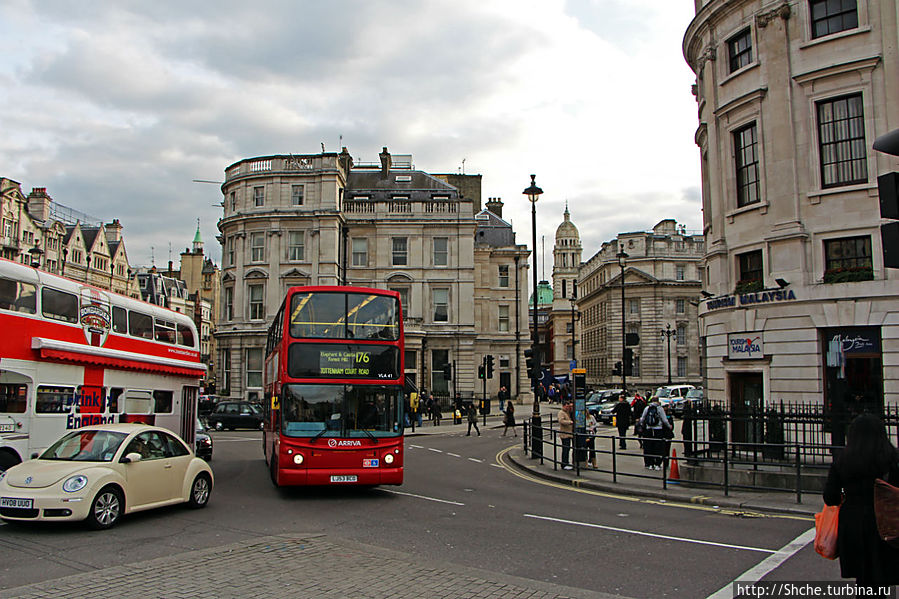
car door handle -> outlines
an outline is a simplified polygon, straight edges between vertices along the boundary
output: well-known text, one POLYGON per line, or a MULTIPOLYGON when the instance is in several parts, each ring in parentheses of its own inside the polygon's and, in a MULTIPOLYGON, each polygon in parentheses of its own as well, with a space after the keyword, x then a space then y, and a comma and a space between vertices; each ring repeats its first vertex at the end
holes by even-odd
POLYGON ((172 468, 172 464, 169 463, 164 465, 165 469, 170 469, 172 468))

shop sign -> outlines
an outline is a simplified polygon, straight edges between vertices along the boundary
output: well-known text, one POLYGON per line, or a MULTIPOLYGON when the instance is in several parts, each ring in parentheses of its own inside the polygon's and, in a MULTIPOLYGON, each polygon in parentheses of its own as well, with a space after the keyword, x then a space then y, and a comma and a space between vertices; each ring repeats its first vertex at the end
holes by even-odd
POLYGON ((759 359, 765 357, 762 337, 761 333, 742 333, 738 334, 728 334, 728 358, 736 360, 741 359, 759 359))
POLYGON ((768 304, 796 300, 796 296, 793 290, 777 290, 773 291, 766 291, 736 294, 723 296, 707 300, 706 305, 707 310, 714 310, 724 308, 731 308, 753 306, 760 304, 768 304))
POLYGON ((857 354, 879 354, 881 350, 880 347, 879 328, 868 329, 860 328, 843 328, 830 333, 827 338, 828 353, 857 354))

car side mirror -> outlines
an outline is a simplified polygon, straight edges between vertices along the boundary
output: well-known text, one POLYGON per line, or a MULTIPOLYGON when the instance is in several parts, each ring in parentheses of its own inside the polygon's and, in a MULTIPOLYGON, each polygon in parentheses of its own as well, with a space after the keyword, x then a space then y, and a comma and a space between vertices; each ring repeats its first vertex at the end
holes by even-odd
POLYGON ((123 457, 121 461, 122 463, 126 463, 139 462, 142 458, 141 454, 136 452, 132 452, 123 457))
POLYGON ((37 452, 33 452, 30 457, 32 458, 30 459, 37 459, 39 455, 39 453, 37 452))

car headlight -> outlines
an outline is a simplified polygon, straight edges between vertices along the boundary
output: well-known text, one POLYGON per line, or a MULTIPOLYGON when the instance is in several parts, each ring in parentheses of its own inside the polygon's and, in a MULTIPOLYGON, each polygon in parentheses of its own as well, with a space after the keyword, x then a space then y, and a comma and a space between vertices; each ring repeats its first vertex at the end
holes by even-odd
POLYGON ((65 492, 76 492, 81 490, 88 484, 88 478, 84 475, 76 475, 69 478, 64 482, 62 487, 65 492))
POLYGON ((389 453, 384 456, 384 460, 386 464, 392 464, 394 461, 394 455, 391 453, 389 453))

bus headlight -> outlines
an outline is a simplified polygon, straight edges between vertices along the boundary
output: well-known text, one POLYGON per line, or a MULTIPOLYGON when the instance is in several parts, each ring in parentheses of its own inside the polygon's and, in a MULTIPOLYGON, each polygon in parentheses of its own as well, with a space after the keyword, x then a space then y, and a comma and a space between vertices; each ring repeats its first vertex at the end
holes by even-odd
POLYGON ((67 479, 62 486, 63 490, 67 492, 77 492, 84 488, 88 482, 88 478, 84 475, 76 475, 67 479))
POLYGON ((298 453, 294 455, 293 460, 294 464, 299 465, 303 463, 304 459, 302 454, 298 453))
POLYGON ((387 453, 384 457, 384 462, 387 464, 392 464, 394 461, 394 455, 391 453, 387 453))

